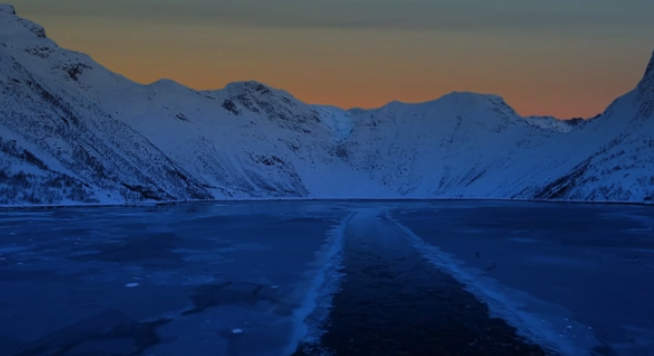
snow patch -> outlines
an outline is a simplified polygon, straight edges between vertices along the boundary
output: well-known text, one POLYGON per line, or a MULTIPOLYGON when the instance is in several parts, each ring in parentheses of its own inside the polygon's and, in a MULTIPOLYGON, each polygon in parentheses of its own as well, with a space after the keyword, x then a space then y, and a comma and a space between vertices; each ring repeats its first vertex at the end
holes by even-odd
POLYGON ((344 141, 350 137, 354 128, 354 123, 350 114, 345 110, 335 107, 314 105, 313 108, 318 112, 320 119, 334 134, 335 140, 338 142, 344 141))

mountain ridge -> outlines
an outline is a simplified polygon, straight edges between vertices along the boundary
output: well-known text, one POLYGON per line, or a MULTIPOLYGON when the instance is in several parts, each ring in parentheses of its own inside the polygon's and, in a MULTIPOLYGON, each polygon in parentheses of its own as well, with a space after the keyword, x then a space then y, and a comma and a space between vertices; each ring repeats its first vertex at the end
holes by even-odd
MULTIPOLYGON (((205 89, 199 90, 189 87, 170 78, 160 78, 151 83, 143 84, 138 84, 147 86, 158 85, 164 82, 173 83, 186 89, 201 93, 209 93, 229 89, 227 88, 238 86, 249 83, 255 85, 262 85, 266 87, 270 90, 279 91, 295 98, 291 93, 281 88, 274 87, 259 81, 253 79, 240 81, 230 82, 226 84, 221 88, 211 89, 205 89)), ((505 101, 505 99, 500 95, 492 93, 488 93, 467 91, 451 91, 433 99, 420 102, 411 102, 411 103, 394 100, 380 106, 367 109, 363 109, 358 107, 350 108, 339 108, 345 111, 354 110, 375 110, 396 103, 415 105, 425 104, 436 101, 449 96, 465 95, 485 97, 495 97, 500 100, 505 101)), ((22 18, 18 16, 13 5, 5 4, 0 4, 0 7, 4 7, 4 12, 13 15, 21 21, 33 24, 37 27, 42 28, 41 26, 27 19, 22 18)), ((563 121, 569 120, 546 115, 528 115, 524 117, 548 117, 563 121)), ((47 38, 45 34, 45 30, 41 31, 39 30, 35 32, 42 32, 42 35, 37 35, 38 37, 47 38)), ((318 106, 334 106, 332 105, 312 104, 318 106)), ((80 52, 76 52, 85 56, 92 57, 80 52)), ((115 75, 123 76, 117 73, 111 73, 115 75)), ((654 65, 651 62, 648 68, 654 65)), ((75 51, 68 49, 68 51, 75 52, 75 51)), ((131 81, 129 78, 123 77, 131 81)))
POLYGON ((392 102, 375 109, 348 109, 303 103, 288 92, 254 81, 232 82, 221 89, 196 91, 166 78, 143 86, 106 69, 85 54, 64 49, 46 37, 42 27, 16 16, 12 6, 0 6, 0 138, 0 206, 59 204, 120 204, 150 201, 172 201, 217 199, 308 198, 472 198, 651 201, 654 189, 647 166, 654 163, 651 147, 652 60, 636 89, 615 101, 604 113, 590 121, 566 121, 548 117, 522 117, 498 95, 455 91, 434 100, 416 104, 392 102))

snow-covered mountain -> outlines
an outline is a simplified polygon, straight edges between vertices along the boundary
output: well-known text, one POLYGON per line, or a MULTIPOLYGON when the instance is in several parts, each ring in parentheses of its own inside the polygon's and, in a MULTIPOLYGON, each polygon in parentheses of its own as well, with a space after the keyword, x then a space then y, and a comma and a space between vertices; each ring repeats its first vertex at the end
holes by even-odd
POLYGON ((553 198, 587 200, 604 200, 650 202, 654 199, 654 53, 648 65, 643 78, 635 89, 614 101, 598 119, 587 123, 583 129, 571 135, 570 139, 584 142, 584 150, 575 155, 576 166, 549 184, 535 196, 542 198, 553 198))
POLYGON ((376 110, 345 110, 302 103, 286 92, 255 82, 233 83, 218 91, 195 91, 167 79, 143 86, 105 69, 84 54, 60 48, 46 36, 44 28, 18 16, 10 5, 0 5, 0 205, 100 203, 117 204, 145 201, 302 197, 325 198, 419 197, 532 198, 648 201, 654 193, 653 168, 654 78, 652 62, 638 88, 619 99, 595 120, 560 121, 550 117, 521 117, 499 96, 468 93, 453 93, 423 104, 406 104, 394 102, 376 110))

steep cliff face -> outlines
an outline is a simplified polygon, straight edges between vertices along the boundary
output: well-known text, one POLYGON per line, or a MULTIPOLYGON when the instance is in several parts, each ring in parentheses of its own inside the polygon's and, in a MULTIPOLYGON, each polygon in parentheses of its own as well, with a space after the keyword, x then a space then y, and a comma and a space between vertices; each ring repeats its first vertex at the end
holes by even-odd
POLYGON ((648 119, 654 117, 654 53, 653 53, 645 72, 643 78, 637 86, 635 98, 635 104, 638 108, 637 115, 638 119, 648 119))
POLYGON ((257 82, 233 83, 218 91, 195 91, 167 79, 143 86, 105 69, 86 55, 61 48, 47 37, 44 28, 16 15, 11 6, 1 5, 0 16, 0 205, 97 203, 116 204, 143 201, 293 197, 338 198, 401 197, 437 198, 441 197, 577 199, 647 201, 652 199, 652 166, 653 160, 654 65, 652 60, 636 90, 615 101, 604 113, 593 120, 560 121, 550 117, 520 117, 500 96, 459 92, 420 105, 394 102, 375 110, 346 110, 302 103, 286 92, 257 82))

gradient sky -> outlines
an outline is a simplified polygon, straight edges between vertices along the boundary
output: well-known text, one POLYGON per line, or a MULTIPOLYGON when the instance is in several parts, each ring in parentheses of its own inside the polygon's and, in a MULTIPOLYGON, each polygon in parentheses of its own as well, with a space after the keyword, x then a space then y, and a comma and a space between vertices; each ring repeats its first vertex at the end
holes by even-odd
POLYGON ((49 36, 64 47, 87 53, 103 65, 138 82, 149 83, 161 78, 169 78, 197 89, 220 89, 228 82, 253 79, 286 90, 305 102, 351 107, 377 107, 393 100, 416 102, 430 100, 452 91, 471 91, 500 94, 521 114, 554 115, 563 118, 591 116, 603 110, 613 99, 635 87, 654 48, 654 0, 283 0, 12 0, 18 14, 44 25, 49 36))

